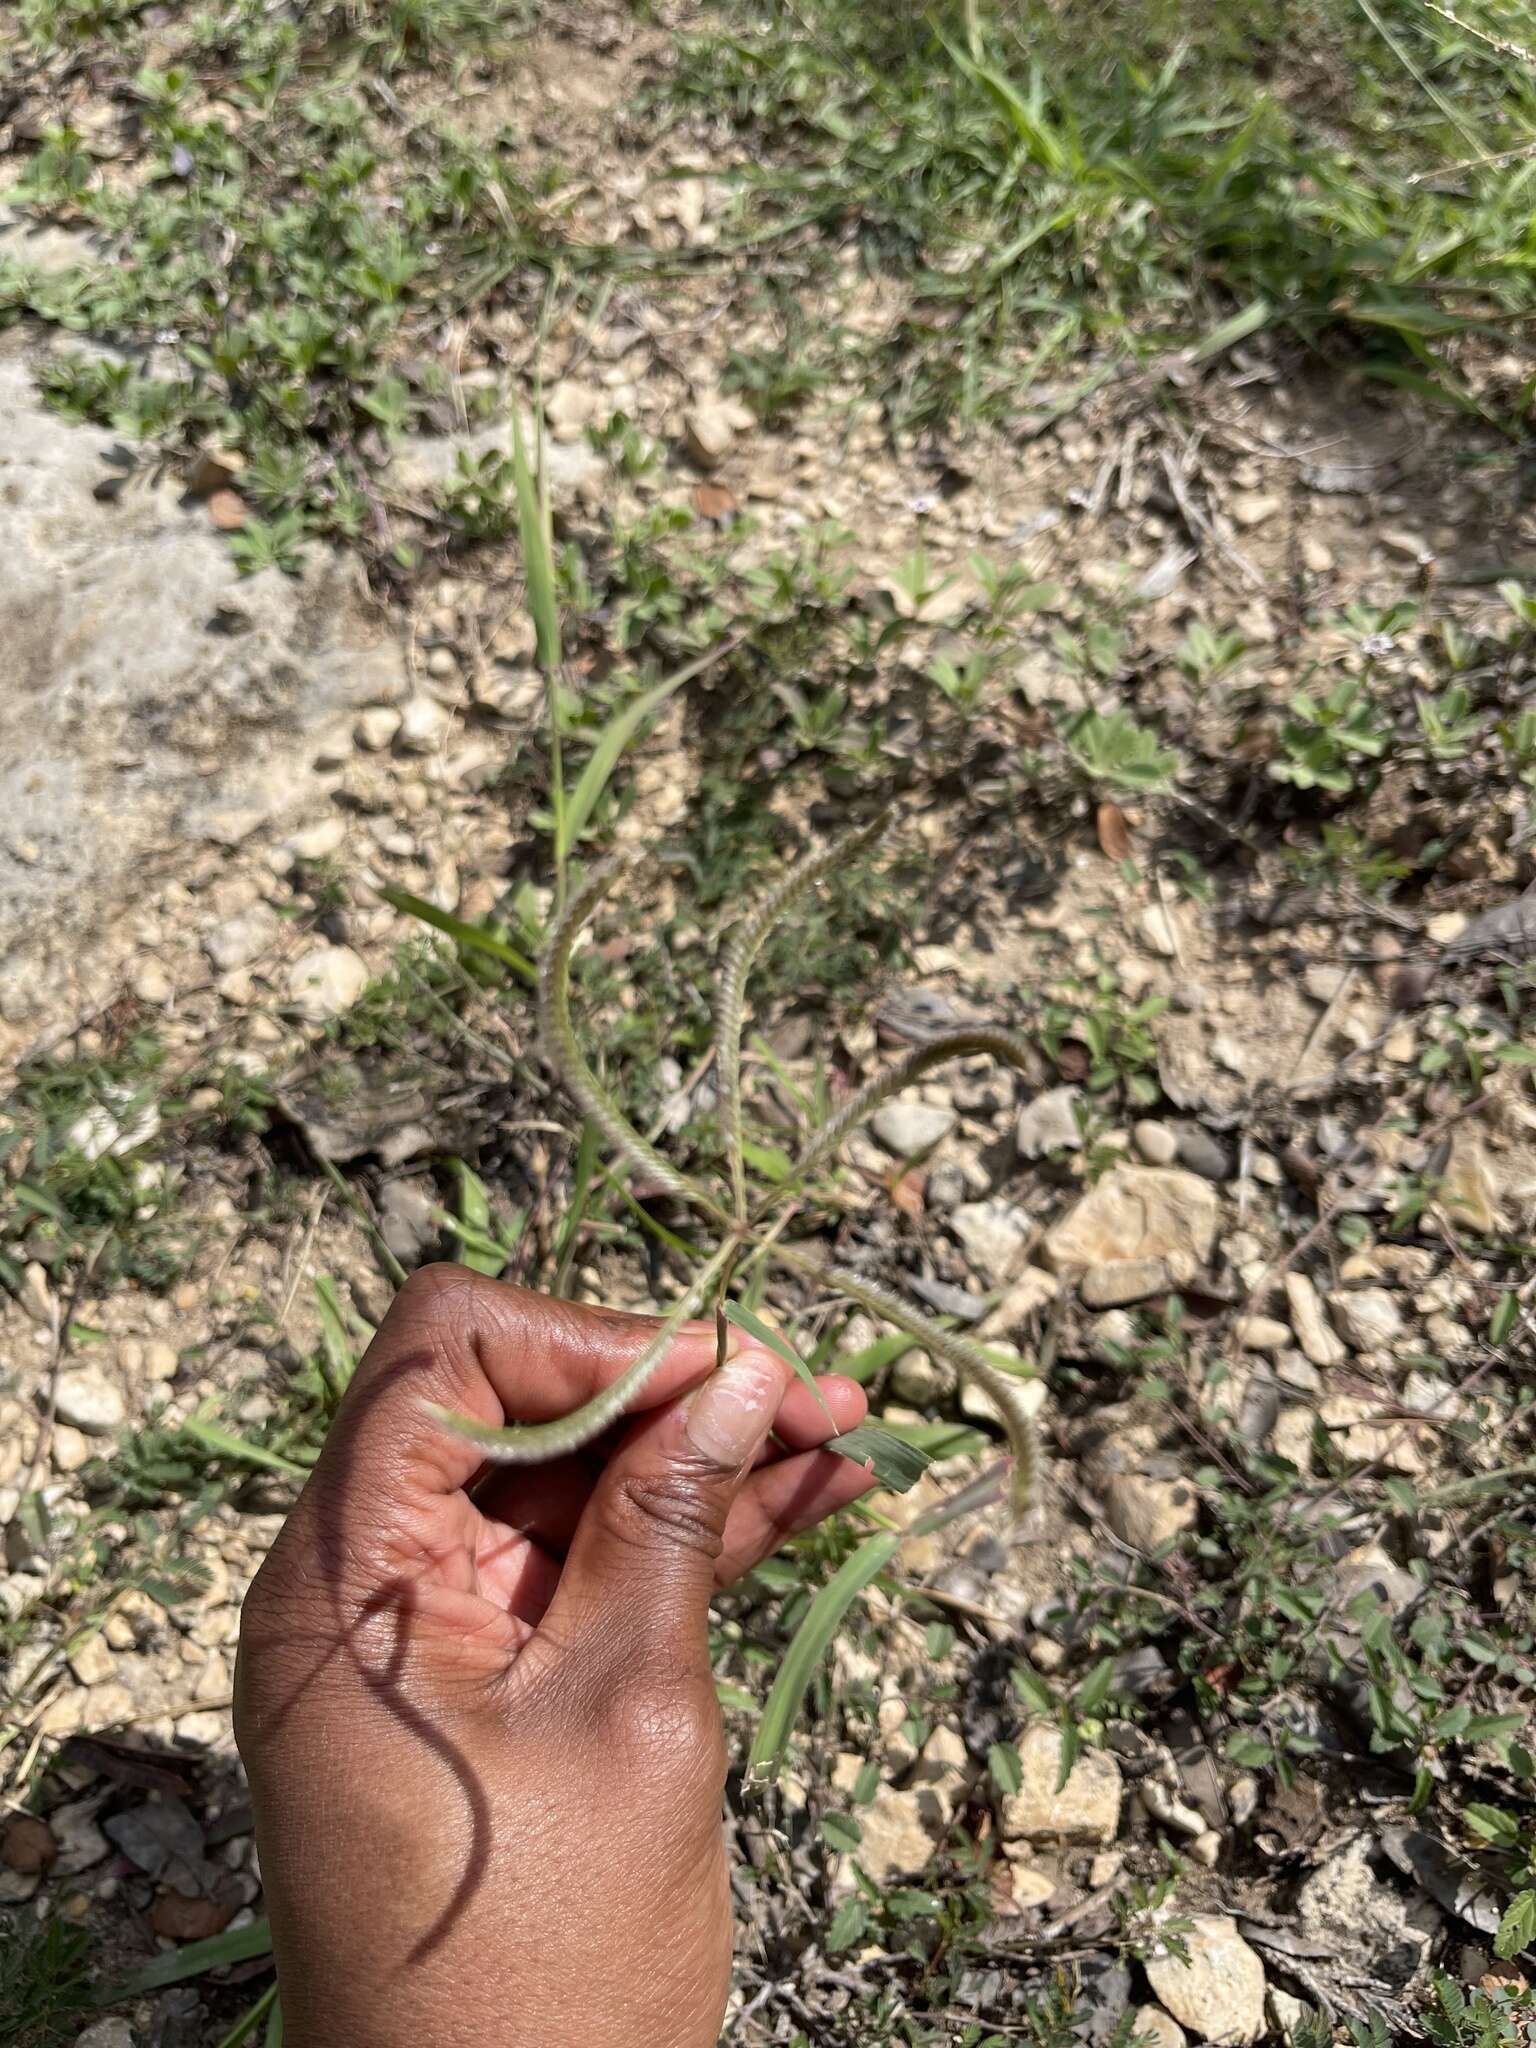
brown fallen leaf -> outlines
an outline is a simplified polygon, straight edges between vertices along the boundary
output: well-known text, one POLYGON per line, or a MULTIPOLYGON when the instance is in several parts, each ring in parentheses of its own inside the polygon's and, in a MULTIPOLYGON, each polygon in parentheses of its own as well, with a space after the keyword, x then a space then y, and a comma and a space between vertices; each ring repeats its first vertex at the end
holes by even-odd
POLYGON ((732 517, 738 510, 739 501, 731 490, 722 484, 702 481, 694 485, 691 495, 694 508, 701 517, 722 523, 732 517))
POLYGON ((223 1931, 237 1911, 233 1903, 188 1895, 175 1891, 165 1891, 157 1898, 149 1916, 152 1929, 158 1935, 175 1941, 188 1941, 206 1939, 223 1931))
POLYGON ((1124 814, 1116 803, 1106 801, 1099 804, 1096 815, 1097 837, 1104 856, 1118 862, 1130 859, 1133 855, 1132 842, 1124 814))
POLYGON ((919 1170, 912 1170, 893 1179, 889 1184, 889 1192, 894 1205, 905 1215, 914 1220, 920 1219, 924 1213, 926 1174, 919 1170))
POLYGON ((233 489, 221 488, 212 492, 206 499, 206 507, 210 521, 215 528, 222 531, 235 531, 244 526, 248 517, 248 507, 242 497, 233 489))
POLYGON ((12 1818, 0 1833, 0 1860, 13 1871, 25 1874, 33 1874, 46 1871, 59 1856, 59 1846, 46 1822, 35 1816, 23 1814, 12 1818))

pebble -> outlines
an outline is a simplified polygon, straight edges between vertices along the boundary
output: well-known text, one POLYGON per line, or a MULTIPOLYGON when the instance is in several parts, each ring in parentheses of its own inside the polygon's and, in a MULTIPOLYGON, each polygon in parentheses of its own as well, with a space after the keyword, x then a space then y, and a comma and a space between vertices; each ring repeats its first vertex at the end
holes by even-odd
POLYGON ((75 2048, 134 2048, 134 2038, 130 2023, 120 2016, 110 2016, 95 2021, 76 2037, 75 2048))
POLYGON ((1176 1539, 1198 1521, 1198 1502, 1194 1489, 1184 1480, 1159 1478, 1136 1472, 1123 1472, 1110 1475, 1103 1486, 1105 1515, 1112 1530, 1135 1549, 1152 1552, 1176 1539))
POLYGON ((391 706, 371 706, 364 710, 357 719, 354 729, 354 736, 359 746, 369 751, 382 751, 390 746, 401 726, 402 714, 398 708, 391 706))
POLYGON ((1335 1323, 1346 1341, 1358 1351, 1371 1351, 1389 1348, 1404 1333, 1403 1319, 1394 1296, 1384 1289, 1367 1287, 1356 1291, 1336 1290, 1329 1295, 1329 1305, 1335 1323))
POLYGON ((1285 1277, 1285 1289, 1292 1323, 1298 1344, 1306 1359, 1319 1368, 1337 1368, 1347 1357, 1347 1349, 1328 1322, 1317 1290, 1309 1276, 1291 1271, 1285 1277))
POLYGON ((856 1853, 858 1862, 872 1881, 880 1885, 895 1877, 917 1875, 934 1855, 935 1843, 930 1820, 940 1829, 945 1823, 940 1803, 931 1791, 902 1790, 883 1784, 871 1800, 854 1814, 863 1839, 856 1853))
POLYGON ((84 1433, 68 1425, 56 1421, 50 1446, 50 1456, 53 1466, 58 1472, 67 1474, 80 1470, 94 1454, 91 1444, 84 1433))
POLYGON ((1300 540, 1299 549, 1303 566, 1311 573, 1320 575, 1330 573, 1335 566, 1335 558, 1331 549, 1322 541, 1315 536, 1307 535, 1300 540))
POLYGON ((275 941, 281 924, 272 908, 264 903, 257 903, 220 923, 204 936, 203 947, 213 966, 221 973, 229 973, 252 962, 275 941))
POLYGON ((973 1270, 991 1286, 1008 1282, 1020 1262, 1030 1235, 1029 1219, 1020 1208, 996 1198, 963 1204, 952 1211, 948 1221, 973 1270))
POLYGON ((401 713, 396 741, 402 751, 415 754, 427 754, 438 750, 446 741, 453 722, 451 713, 434 699, 424 695, 417 695, 408 700, 401 713))
POLYGON ((1154 1167, 1170 1167, 1178 1157, 1178 1141, 1175 1133, 1167 1126, 1154 1120, 1144 1119, 1137 1122, 1133 1128, 1132 1136, 1135 1147, 1142 1160, 1154 1167))
POLYGON ((1246 529, 1253 529, 1270 521, 1283 509, 1284 501, 1279 494, 1256 491, 1241 491, 1232 495, 1228 501, 1228 508, 1235 523, 1246 529))
POLYGON ((1257 1315, 1240 1318, 1235 1333, 1240 1349, 1258 1352, 1275 1352, 1288 1348, 1292 1341, 1292 1332, 1288 1325, 1274 1318, 1257 1315))
POLYGON ((346 837, 346 824, 343 817, 333 814, 291 835, 285 842, 286 847, 296 858, 307 861, 318 861, 336 852, 346 837))
POLYGON ((690 410, 684 421, 684 436, 688 454, 699 467, 711 471, 719 466, 731 449, 736 434, 730 416, 720 405, 702 404, 690 410))
POLYGON ((1232 1173, 1233 1163, 1230 1150, 1198 1125, 1183 1125, 1176 1132, 1177 1155, 1180 1164, 1203 1179, 1218 1183, 1227 1180, 1232 1173))
POLYGON ((1086 1748, 1074 1762, 1064 1784, 1060 1783, 1062 1738, 1056 1726, 1039 1721, 1025 1730, 1017 1745, 1021 1771, 1020 1790, 1003 1801, 1003 1830, 1004 1837, 1103 1848, 1113 1841, 1118 1831, 1123 1788, 1121 1769, 1113 1756, 1102 1750, 1086 1748))
POLYGON ((954 1368, 922 1351, 915 1351, 896 1361, 891 1370, 891 1388, 900 1400, 920 1409, 926 1409, 953 1392, 957 1377, 954 1368))
POLYGON ((106 1684, 117 1677, 117 1661, 99 1633, 87 1638, 66 1660, 74 1677, 83 1685, 90 1686, 106 1684))
MULTIPOLYGON (((163 1339, 154 1339, 143 1346, 139 1367, 145 1377, 154 1382, 166 1382, 174 1379, 179 1366, 179 1355, 174 1345, 163 1339)), ((125 1364, 126 1344, 119 1353, 119 1364, 125 1364)))
POLYGON ((1083 1138, 1076 1111, 1081 1099, 1076 1087, 1064 1086, 1041 1093, 1021 1111, 1016 1125, 1015 1140, 1018 1153, 1026 1159, 1036 1160, 1058 1151, 1076 1152, 1082 1150, 1083 1138))
POLYGON ((127 1415, 126 1403, 120 1389, 95 1365, 87 1365, 61 1372, 57 1385, 56 1412, 58 1419, 88 1435, 108 1435, 123 1425, 127 1415))
POLYGON ((138 1000, 155 1007, 163 1007, 170 1003, 174 994, 173 984, 157 962, 151 961, 137 970, 130 983, 131 991, 138 1000))
POLYGON ((1145 906, 1138 916, 1138 929, 1150 950, 1162 957, 1175 958, 1179 949, 1175 930, 1170 915, 1160 903, 1145 906))
POLYGON ((305 951, 289 968, 287 979, 289 1003, 304 1021, 321 1024, 349 1009, 359 998, 370 980, 367 964, 352 947, 322 944, 305 951))
POLYGON ((1058 1270, 1074 1266, 1091 1267, 1116 1260, 1160 1258, 1182 1251, 1203 1264, 1213 1250, 1219 1203, 1209 1183, 1183 1170, 1127 1166, 1111 1169, 1047 1235, 1044 1244, 1045 1262, 1058 1270))
POLYGON ((1235 1921, 1225 1916, 1195 1915, 1182 1938, 1188 1961, 1172 1954, 1154 1956, 1145 1965, 1148 1982, 1159 2001, 1181 2025, 1219 2048, 1244 2048, 1260 2039, 1265 2031, 1265 1974, 1259 1954, 1240 1936, 1235 1921))
POLYGON ((872 1119, 870 1128, 877 1140, 896 1156, 906 1158, 921 1155, 933 1149, 956 1125, 955 1111, 908 1097, 900 1097, 882 1106, 872 1119))

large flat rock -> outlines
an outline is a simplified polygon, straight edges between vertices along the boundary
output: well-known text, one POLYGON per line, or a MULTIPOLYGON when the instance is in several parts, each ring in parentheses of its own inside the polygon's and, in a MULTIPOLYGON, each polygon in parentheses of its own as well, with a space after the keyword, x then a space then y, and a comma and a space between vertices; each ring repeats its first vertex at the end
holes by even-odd
POLYGON ((190 840, 231 842, 299 813, 317 797, 312 770, 322 736, 342 732, 355 706, 402 697, 406 674, 396 635, 371 613, 356 565, 315 546, 299 579, 271 570, 243 579, 201 505, 186 501, 178 483, 131 466, 113 434, 51 414, 39 399, 24 339, 13 335, 0 350, 0 634, 6 677, 0 693, 0 960, 41 926, 78 928, 83 938, 148 874, 163 869, 190 840))

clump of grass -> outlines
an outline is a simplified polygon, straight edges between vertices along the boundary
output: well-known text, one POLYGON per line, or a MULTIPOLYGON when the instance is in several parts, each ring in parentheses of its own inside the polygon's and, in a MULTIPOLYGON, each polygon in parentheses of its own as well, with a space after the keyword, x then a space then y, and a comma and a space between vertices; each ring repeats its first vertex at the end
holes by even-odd
MULTIPOLYGON (((1008 415, 1047 366, 1091 350, 1145 354, 1220 336, 1270 329, 1311 352, 1405 383, 1456 390, 1455 343, 1530 312, 1531 282, 1507 263, 1528 207, 1536 126, 1536 71, 1423 8, 1395 30, 1350 6, 1271 10, 1273 85, 1255 89, 1252 53, 1215 9, 1140 22, 1127 43, 1096 15, 1027 4, 988 23, 941 14, 927 25, 835 0, 740 11, 726 0, 710 25, 687 41, 668 93, 675 108, 730 112, 766 156, 740 177, 759 217, 841 238, 853 225, 871 261, 911 281, 909 309, 891 332, 867 347, 865 367, 899 421, 1008 415), (1310 12, 1338 52, 1338 90, 1320 114, 1316 94, 1288 94, 1284 69, 1311 65, 1291 21, 1310 12)), ((848 337, 836 344, 847 374, 848 337)))
MULTIPOLYGON (((82 132, 53 126, 24 161, 11 197, 34 216, 90 227, 101 239, 106 259, 47 276, 19 262, 0 265, 0 322, 21 312, 132 353, 107 359, 61 353, 46 370, 43 389, 56 408, 178 453, 210 440, 245 458, 238 485, 249 516, 232 543, 242 569, 299 570, 309 536, 349 541, 399 571, 435 533, 384 493, 378 481, 392 443, 438 420, 447 389, 430 341, 440 324, 518 294, 528 277, 602 262, 601 251, 570 251, 503 151, 471 142, 453 127, 451 92, 406 123, 399 96, 432 93, 432 75, 502 41, 521 15, 504 0, 390 0, 383 6, 272 7, 245 0, 156 20, 153 69, 143 11, 32 0, 22 24, 42 50, 88 41, 106 82, 135 108, 136 176, 110 179, 82 132)), ((442 538, 463 527, 462 511, 443 524, 442 538)))

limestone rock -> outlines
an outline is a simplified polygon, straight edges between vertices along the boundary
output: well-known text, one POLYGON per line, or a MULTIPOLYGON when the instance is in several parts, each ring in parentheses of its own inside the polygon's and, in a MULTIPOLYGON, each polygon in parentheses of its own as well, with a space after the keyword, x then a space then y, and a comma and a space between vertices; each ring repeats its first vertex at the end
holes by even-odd
POLYGON ((1125 1542, 1140 1550, 1152 1551, 1169 1542, 1194 1525, 1198 1518, 1198 1501, 1194 1488, 1182 1480, 1156 1477, 1136 1472, 1124 1472, 1111 1475, 1103 1485, 1105 1516, 1114 1532, 1125 1542))
POLYGON ((397 641, 366 609, 354 561, 312 545, 298 577, 271 570, 245 578, 201 507, 187 509, 179 479, 142 472, 121 492, 95 488, 122 475, 110 465, 118 433, 61 418, 42 402, 30 362, 19 351, 0 362, 0 545, 5 563, 0 616, 11 684, 0 696, 0 801, 8 828, 0 866, 0 995, 32 970, 25 940, 67 916, 89 928, 140 884, 146 855, 160 857, 180 840, 212 837, 224 843, 314 804, 314 745, 355 709, 399 687, 404 665, 397 641), (17 845, 41 849, 36 861, 15 857, 17 845))
POLYGON ((1003 1802, 1003 1836, 1101 1848, 1113 1841, 1118 1830, 1123 1787, 1120 1765, 1109 1752, 1087 1748, 1077 1758, 1060 1791, 1061 1733, 1050 1723, 1038 1722, 1026 1729, 1017 1744, 1021 1768, 1021 1789, 1003 1802))
POLYGON ((891 1152, 902 1158, 917 1156, 932 1150, 953 1128, 956 1120, 954 1110, 924 1102, 916 1097, 898 1097, 879 1108, 869 1125, 877 1140, 891 1152))
POLYGON ((723 407, 715 404, 701 404, 691 409, 684 420, 684 433, 688 454, 699 467, 710 470, 719 466, 729 452, 734 442, 735 432, 731 419, 723 407))
POLYGON ((1285 1277, 1286 1296, 1297 1341, 1305 1357, 1315 1366, 1325 1369, 1339 1367, 1347 1356, 1347 1349, 1327 1321, 1321 1299, 1313 1282, 1305 1274, 1290 1272, 1285 1277))
POLYGON ((1083 1139, 1076 1112, 1081 1096, 1076 1087, 1062 1086, 1042 1093, 1022 1109, 1017 1120, 1015 1136, 1016 1148, 1023 1158, 1036 1160, 1056 1151, 1076 1152, 1082 1149, 1083 1139))
POLYGON ((1265 1974, 1260 1956, 1241 1936, 1230 1917, 1200 1915, 1183 1938, 1188 1961, 1171 1954, 1156 1957, 1144 1966, 1153 1992, 1170 2014, 1195 2035, 1222 2048, 1242 2048, 1261 2039, 1265 2026, 1265 1974))
POLYGON ((127 1414, 126 1404, 121 1390, 95 1365, 84 1365, 61 1372, 57 1385, 56 1414, 60 1420, 88 1435, 108 1435, 123 1425, 127 1414))
POLYGON ((942 1828, 944 1817, 932 1792, 896 1789, 883 1784, 869 1803, 855 1810, 855 1816, 863 1838, 856 1859, 874 1883, 881 1884, 897 1877, 917 1875, 935 1853, 935 1837, 927 1822, 928 1815, 942 1828))
POLYGON ((1210 1184, 1188 1171, 1126 1165, 1108 1172, 1045 1237, 1046 1262, 1057 1270, 1076 1266, 1091 1267, 1114 1261, 1160 1258, 1181 1252, 1204 1264, 1214 1246, 1219 1200, 1210 1184))
POLYGON ((1329 1296, 1329 1304, 1335 1322, 1346 1341, 1358 1351, 1387 1350, 1403 1333, 1403 1320, 1395 1297, 1384 1288, 1368 1288, 1356 1290, 1335 1289, 1329 1296))
POLYGON ((253 962, 276 940, 281 924, 272 908, 267 903, 257 903, 226 919, 206 934, 203 941, 204 949, 215 969, 221 973, 230 973, 253 962))
POLYGON ((1173 1165, 1178 1155, 1178 1142, 1176 1134, 1166 1125, 1151 1119, 1142 1119, 1133 1126, 1132 1136, 1135 1147, 1142 1160, 1154 1167, 1167 1167, 1173 1165))
POLYGON ((306 1022, 322 1023, 343 1013, 357 1001, 370 980, 367 965, 352 947, 322 944, 308 950, 291 964, 287 978, 289 1003, 306 1022))
POLYGON ((1385 1867, 1377 1871, 1371 1837, 1361 1833, 1327 1858, 1302 1884, 1295 1903, 1301 1930, 1307 1937, 1332 1941, 1370 1966, 1373 1975, 1400 1989, 1417 1974, 1442 1924, 1439 1910, 1421 1890, 1404 1891, 1385 1867))
POLYGON ((1144 2048, 1187 2048, 1187 2037, 1183 2029, 1168 2013, 1158 2006, 1147 2005, 1136 2008, 1133 2014, 1132 2038, 1144 2048))
POLYGON ((997 1199, 962 1204, 950 1214, 949 1225, 960 1242, 972 1269, 990 1286, 1007 1283, 1020 1263, 1030 1232, 1029 1220, 1017 1206, 997 1199))

